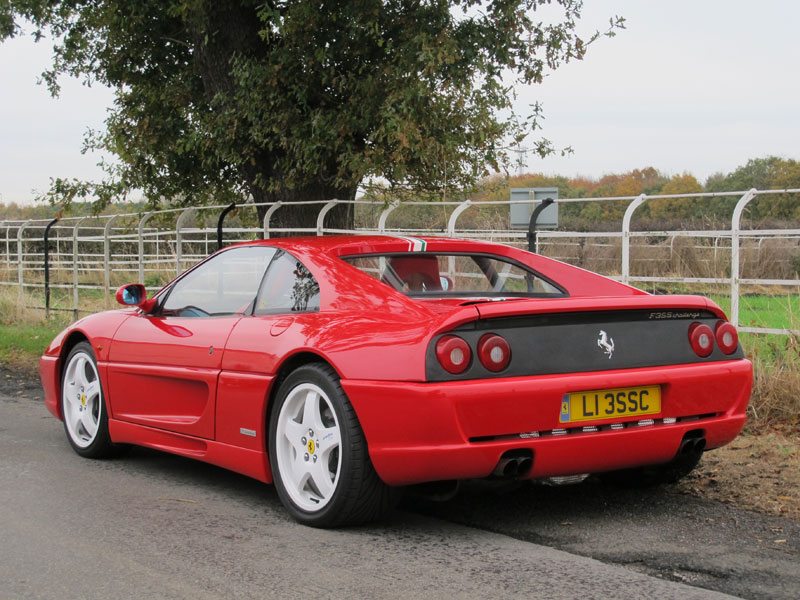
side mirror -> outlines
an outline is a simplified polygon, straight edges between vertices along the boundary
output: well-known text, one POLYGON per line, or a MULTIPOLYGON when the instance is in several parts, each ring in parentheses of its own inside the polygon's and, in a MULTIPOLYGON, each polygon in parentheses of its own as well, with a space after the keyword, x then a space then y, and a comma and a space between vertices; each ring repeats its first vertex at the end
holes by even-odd
POLYGON ((145 286, 141 284, 127 284, 120 287, 117 291, 115 296, 118 303, 124 306, 136 306, 141 308, 147 312, 152 306, 152 302, 148 300, 145 286))

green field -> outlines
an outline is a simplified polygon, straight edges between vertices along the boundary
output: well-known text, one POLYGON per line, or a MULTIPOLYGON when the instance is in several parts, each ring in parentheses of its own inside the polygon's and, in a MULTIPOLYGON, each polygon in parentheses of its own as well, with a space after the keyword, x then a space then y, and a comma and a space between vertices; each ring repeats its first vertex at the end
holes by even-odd
MULTIPOLYGON (((772 328, 800 329, 800 295, 782 295, 778 296, 760 295, 746 295, 740 297, 740 311, 739 326, 746 326, 772 328)), ((711 294, 710 296, 730 317, 730 297, 711 294)))

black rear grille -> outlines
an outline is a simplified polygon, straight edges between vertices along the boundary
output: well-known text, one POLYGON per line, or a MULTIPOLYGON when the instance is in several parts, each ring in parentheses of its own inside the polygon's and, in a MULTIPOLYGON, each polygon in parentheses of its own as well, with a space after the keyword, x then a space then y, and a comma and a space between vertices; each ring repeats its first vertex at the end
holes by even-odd
POLYGON ((473 358, 469 367, 461 374, 453 375, 443 369, 435 357, 435 346, 440 336, 434 337, 428 348, 426 358, 426 373, 428 381, 444 381, 601 371, 608 370, 709 362, 743 358, 741 347, 732 355, 725 355, 715 346, 711 356, 699 358, 691 348, 688 337, 689 326, 695 322, 706 323, 713 329, 719 319, 711 312, 683 310, 671 311, 657 310, 586 313, 566 313, 489 319, 470 322, 451 332, 465 339, 473 349, 473 358), (494 332, 504 337, 510 345, 512 357, 508 368, 498 373, 489 372, 474 355, 479 338, 487 332, 494 332))

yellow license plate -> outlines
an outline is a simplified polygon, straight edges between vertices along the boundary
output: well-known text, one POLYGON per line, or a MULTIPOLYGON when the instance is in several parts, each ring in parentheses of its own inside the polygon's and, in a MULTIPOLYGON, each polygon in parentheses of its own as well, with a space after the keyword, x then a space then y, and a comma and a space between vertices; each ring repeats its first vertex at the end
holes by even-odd
POLYGON ((584 391, 565 394, 562 402, 559 421, 564 423, 611 419, 634 416, 655 414, 661 412, 661 394, 660 385, 651 386, 584 391))

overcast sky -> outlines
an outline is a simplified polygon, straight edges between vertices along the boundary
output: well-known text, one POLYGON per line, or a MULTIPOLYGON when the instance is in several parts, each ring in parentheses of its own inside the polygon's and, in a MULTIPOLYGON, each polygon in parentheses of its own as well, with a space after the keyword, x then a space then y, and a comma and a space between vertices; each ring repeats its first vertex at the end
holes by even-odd
MULTIPOLYGON (((551 74, 543 85, 518 90, 520 108, 537 100, 543 102, 546 119, 543 134, 559 146, 572 146, 574 154, 564 158, 528 158, 528 170, 559 174, 595 176, 651 165, 668 173, 691 172, 702 180, 716 171, 729 171, 752 157, 771 155, 800 159, 800 77, 800 40, 795 29, 800 20, 800 3, 783 0, 665 0, 658 2, 635 0, 587 0, 580 30, 603 29, 611 15, 624 15, 628 27, 615 38, 597 40, 584 61, 570 64, 551 74)), ((113 95, 98 85, 88 89, 73 81, 64 81, 60 99, 51 99, 45 87, 37 84, 38 76, 49 63, 49 44, 34 44, 29 37, 0 44, 0 202, 31 202, 36 192, 46 190, 50 177, 98 177, 97 156, 79 154, 85 129, 101 125, 113 95)))

